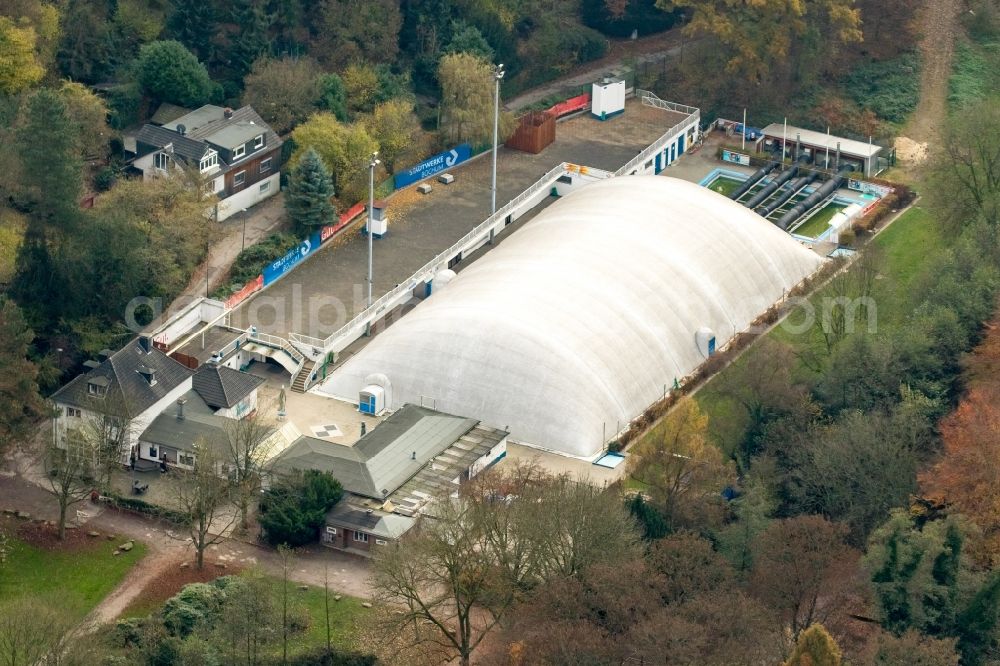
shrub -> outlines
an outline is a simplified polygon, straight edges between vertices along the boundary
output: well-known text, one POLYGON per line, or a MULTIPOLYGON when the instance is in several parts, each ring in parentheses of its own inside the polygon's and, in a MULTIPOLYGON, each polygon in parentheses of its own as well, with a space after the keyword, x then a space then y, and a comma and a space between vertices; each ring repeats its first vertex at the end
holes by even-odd
POLYGON ((875 112, 882 119, 895 123, 901 123, 915 110, 919 96, 919 56, 915 53, 908 53, 891 60, 870 62, 855 69, 848 74, 845 81, 849 93, 856 103, 875 112))
POLYGON ((117 175, 114 169, 111 167, 105 166, 96 175, 94 179, 94 187, 100 192, 105 192, 111 189, 117 179, 117 175))
POLYGON ((168 600, 161 611, 161 615, 164 626, 171 635, 182 637, 188 636, 200 625, 206 623, 213 625, 226 595, 225 591, 214 585, 202 583, 193 583, 186 586, 175 596, 168 600))
POLYGON ((285 233, 277 233, 269 236, 264 240, 243 250, 238 256, 233 264, 230 274, 230 281, 239 287, 260 275, 265 267, 273 261, 283 256, 300 242, 298 238, 291 234, 285 233))
POLYGON ((340 500, 343 491, 340 483, 329 474, 315 470, 308 470, 304 473, 298 472, 280 477, 274 485, 265 492, 261 501, 259 521, 265 533, 266 540, 273 545, 285 544, 292 547, 302 546, 315 541, 318 537, 319 530, 325 522, 326 513, 340 500))
POLYGON ((158 100, 190 107, 197 107, 207 102, 217 91, 205 68, 191 52, 178 41, 156 41, 142 46, 136 62, 137 81, 147 93, 158 100))

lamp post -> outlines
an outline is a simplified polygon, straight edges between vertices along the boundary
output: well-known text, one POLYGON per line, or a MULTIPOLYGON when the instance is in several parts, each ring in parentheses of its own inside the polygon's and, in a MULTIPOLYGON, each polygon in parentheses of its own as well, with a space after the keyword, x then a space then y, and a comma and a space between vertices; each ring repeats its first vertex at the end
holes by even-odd
POLYGON ((501 63, 494 68, 493 73, 495 81, 495 104, 492 161, 491 209, 491 215, 496 213, 496 198, 497 164, 498 136, 499 113, 500 83, 505 73, 503 64, 501 63))
MULTIPOLYGON (((378 151, 372 153, 369 165, 369 194, 368 215, 366 224, 368 245, 368 263, 367 286, 367 308, 371 308, 373 301, 373 235, 371 226, 374 204, 374 177, 375 169, 381 162, 377 159, 378 151)), ((370 320, 366 325, 366 335, 370 335, 371 323, 370 320)))
POLYGON ((242 240, 242 244, 241 251, 245 250, 246 232, 246 227, 247 209, 243 207, 242 212, 242 221, 243 225, 242 240))

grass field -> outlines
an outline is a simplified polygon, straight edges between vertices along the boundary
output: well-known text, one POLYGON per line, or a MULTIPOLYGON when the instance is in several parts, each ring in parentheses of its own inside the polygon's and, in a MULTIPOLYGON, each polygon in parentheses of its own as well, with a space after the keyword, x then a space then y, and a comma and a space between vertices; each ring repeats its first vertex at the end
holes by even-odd
MULTIPOLYGON (((290 653, 297 654, 326 645, 326 630, 324 589, 310 586, 307 590, 300 590, 297 584, 289 582, 289 598, 304 605, 308 611, 311 619, 310 626, 305 632, 294 637, 290 644, 290 653)), ((371 610, 362 606, 362 600, 344 595, 340 601, 334 601, 335 591, 330 591, 331 642, 334 647, 347 650, 358 650, 360 646, 357 638, 359 623, 371 610)), ((281 580, 274 579, 276 590, 280 590, 281 580)), ((279 643, 277 653, 281 654, 279 643)))
POLYGON ((49 550, 36 547, 12 538, 12 547, 5 564, 0 567, 0 614, 4 613, 2 604, 23 597, 29 597, 65 611, 73 619, 80 620, 85 616, 122 581, 129 571, 145 555, 146 547, 136 541, 132 550, 113 557, 112 553, 123 540, 86 542, 63 550, 49 550))
POLYGON ((744 182, 739 180, 725 176, 719 176, 707 186, 710 189, 727 197, 740 186, 744 182))
MULTIPOLYGON (((905 325, 908 316, 922 296, 919 283, 930 276, 933 258, 944 250, 940 228, 925 210, 916 206, 905 213, 873 241, 884 253, 884 262, 872 294, 877 308, 877 335, 888 335, 905 325)), ((728 432, 725 428, 739 429, 739 419, 734 418, 741 408, 715 390, 724 371, 701 388, 697 394, 698 405, 709 417, 710 429, 715 439, 727 454, 733 433, 728 432)), ((768 336, 791 347, 797 354, 817 343, 819 321, 809 332, 794 334, 780 325, 769 331, 768 336)), ((756 345, 745 351, 733 364, 744 363, 761 348, 756 345)), ((824 288, 809 298, 814 305, 829 293, 829 288, 824 288)), ((794 312, 788 316, 791 321, 801 321, 802 317, 794 312)), ((813 371, 802 369, 803 375, 813 371)))
POLYGON ((829 227, 829 223, 835 214, 847 207, 841 204, 831 203, 826 206, 814 215, 799 227, 792 232, 809 238, 815 238, 822 234, 829 227))

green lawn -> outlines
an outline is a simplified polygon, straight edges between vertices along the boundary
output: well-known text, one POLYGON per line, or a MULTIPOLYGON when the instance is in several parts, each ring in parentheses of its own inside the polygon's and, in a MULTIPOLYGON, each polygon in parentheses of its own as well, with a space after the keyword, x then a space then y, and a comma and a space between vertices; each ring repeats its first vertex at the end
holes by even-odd
POLYGON ((63 610, 79 621, 120 583, 129 571, 145 555, 146 547, 137 541, 131 551, 115 556, 111 554, 123 540, 108 541, 104 540, 89 542, 80 547, 59 551, 41 549, 12 538, 12 548, 5 564, 0 567, 0 614, 4 602, 28 596, 63 610))
MULTIPOLYGON (((930 274, 932 259, 945 249, 940 227, 924 209, 915 207, 907 211, 873 241, 884 250, 884 263, 872 294, 876 304, 878 334, 885 335, 905 325, 906 319, 922 295, 918 284, 930 274)), ((714 389, 719 379, 713 378, 696 394, 699 405, 708 416, 713 437, 725 450, 735 434, 719 430, 723 427, 739 428, 739 419, 735 417, 740 411, 733 402, 714 389)), ((818 333, 814 336, 809 332, 794 335, 780 325, 771 330, 768 335, 800 352, 817 343, 818 333)), ((743 363, 761 348, 754 345, 733 363, 743 363)), ((815 304, 830 292, 825 288, 810 297, 810 301, 815 304)), ((801 321, 801 316, 794 312, 790 314, 790 321, 801 321)), ((814 325, 813 331, 818 331, 819 322, 814 325)), ((803 375, 811 372, 802 368, 803 375)), ((817 312, 821 309, 814 305, 817 312)))
POLYGON ((744 182, 727 176, 719 176, 707 185, 708 188, 727 197, 741 185, 744 182))
POLYGON ((831 203, 818 212, 810 218, 798 228, 793 229, 793 233, 810 238, 816 238, 826 230, 829 226, 830 221, 834 215, 847 207, 841 204, 831 203))
MULTIPOLYGON (((311 650, 326 644, 326 625, 324 603, 324 589, 310 586, 308 590, 300 590, 298 584, 289 581, 289 599, 306 607, 311 618, 311 622, 307 631, 292 638, 290 642, 290 654, 296 654, 311 650)), ((358 650, 358 622, 372 610, 363 607, 361 599, 342 595, 341 601, 334 601, 334 597, 337 593, 331 590, 329 594, 330 598, 331 641, 334 647, 346 650, 358 650)), ((275 578, 276 592, 280 590, 281 580, 275 578)), ((280 654, 280 641, 275 652, 280 654)))

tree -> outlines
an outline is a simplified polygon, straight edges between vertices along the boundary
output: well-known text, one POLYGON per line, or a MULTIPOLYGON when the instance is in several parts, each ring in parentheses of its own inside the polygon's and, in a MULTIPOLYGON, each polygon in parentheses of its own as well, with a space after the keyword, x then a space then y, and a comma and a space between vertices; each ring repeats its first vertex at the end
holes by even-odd
POLYGON ((183 106, 196 107, 205 104, 212 94, 213 85, 205 68, 192 53, 179 42, 169 40, 149 43, 142 47, 135 64, 137 80, 146 93, 160 101, 173 103, 183 106))
POLYGON ((250 71, 252 66, 269 48, 268 30, 271 22, 271 17, 266 11, 262 0, 238 0, 232 4, 232 23, 237 26, 237 32, 231 36, 228 63, 236 75, 236 79, 241 79, 250 71))
POLYGON ((696 400, 686 399, 678 403, 659 426, 633 447, 629 462, 629 472, 633 477, 647 486, 647 493, 662 512, 671 530, 696 524, 698 518, 712 514, 717 499, 721 502, 721 493, 730 477, 730 470, 724 462, 721 453, 707 438, 708 417, 700 411, 696 400))
POLYGON ((254 499, 259 495, 264 467, 276 444, 276 426, 269 414, 269 405, 258 405, 256 412, 241 419, 227 419, 225 426, 225 458, 229 467, 235 498, 235 503, 239 511, 240 528, 244 530, 249 528, 248 515, 254 499))
POLYGON ((353 63, 344 70, 341 78, 346 95, 346 102, 350 110, 355 112, 372 109, 379 92, 379 85, 378 74, 373 66, 362 63, 353 63))
POLYGON ((4 665, 15 666, 46 663, 63 663, 62 655, 66 651, 75 651, 70 639, 75 623, 69 613, 26 595, 0 604, 0 654, 4 665))
POLYGON ((657 586, 662 602, 669 604, 682 604, 703 594, 732 588, 735 580, 733 569, 725 559, 713 549, 710 542, 690 532, 679 532, 652 543, 645 558, 651 570, 662 576, 657 586))
POLYGON ((317 229, 332 222, 337 211, 331 201, 334 194, 330 173, 314 149, 309 147, 295 166, 290 176, 285 201, 286 208, 294 227, 299 234, 307 236, 317 229))
POLYGON ((938 639, 927 637, 914 630, 908 630, 899 636, 886 632, 880 633, 876 639, 871 663, 875 666, 959 666, 959 655, 956 651, 957 639, 938 639))
POLYGON ((214 628, 214 641, 220 644, 220 653, 225 656, 225 663, 259 664, 264 650, 275 637, 276 612, 270 583, 258 570, 252 570, 243 574, 226 588, 226 597, 220 613, 220 620, 214 628))
POLYGON ((20 310, 14 302, 0 294, 0 457, 15 446, 26 441, 31 434, 35 423, 46 413, 45 404, 39 393, 38 383, 38 367, 28 358, 34 334, 28 327, 20 310))
POLYGON ((495 52, 477 28, 464 21, 452 21, 451 28, 452 37, 444 48, 444 53, 469 53, 487 62, 493 62, 495 52))
POLYGON ((293 167, 309 147, 314 148, 332 174, 335 190, 343 201, 354 202, 367 199, 369 175, 367 169, 372 153, 379 149, 378 143, 368 133, 365 127, 358 123, 347 125, 339 123, 333 115, 328 113, 314 114, 307 122, 297 126, 292 135, 297 149, 291 159, 293 167))
POLYGON ((32 94, 26 102, 16 135, 22 177, 21 192, 32 202, 37 218, 43 225, 70 226, 78 214, 77 204, 82 186, 82 162, 79 152, 81 139, 78 134, 79 127, 74 119, 70 117, 68 107, 58 92, 41 88, 32 94))
POLYGON ((380 146, 380 155, 390 172, 394 172, 397 159, 413 146, 420 131, 419 121, 414 114, 412 102, 397 98, 377 105, 370 119, 366 121, 369 133, 380 146))
POLYGON ((339 70, 348 63, 360 61, 394 63, 398 50, 401 17, 398 3, 394 0, 372 0, 360 4, 347 0, 324 0, 317 9, 318 19, 313 29, 313 42, 310 50, 327 69, 339 70), (378 30, 371 30, 371 26, 378 26, 378 30))
POLYGON ((320 76, 319 83, 321 91, 318 106, 322 109, 328 111, 334 115, 338 121, 344 122, 348 120, 346 87, 341 77, 335 73, 325 73, 320 76))
POLYGON ((88 0, 70 0, 66 4, 60 25, 62 33, 59 40, 59 48, 56 56, 60 69, 65 77, 71 80, 89 84, 104 82, 112 72, 116 64, 116 56, 119 52, 111 27, 111 18, 109 14, 109 3, 95 3, 88 0))
POLYGON ((709 36, 720 49, 724 57, 726 71, 762 91, 765 83, 775 81, 777 76, 811 79, 813 72, 802 70, 817 68, 821 63, 814 62, 820 54, 828 61, 835 58, 842 46, 862 40, 860 12, 853 7, 853 0, 823 0, 819 2, 787 2, 775 0, 735 5, 727 0, 657 0, 656 6, 666 11, 684 11, 690 14, 690 20, 684 31, 687 36, 709 36))
POLYGON ((243 103, 253 106, 278 134, 284 134, 306 119, 314 112, 323 91, 321 84, 321 71, 315 61, 309 58, 284 57, 280 59, 262 58, 254 63, 244 82, 243 103))
POLYGON ((59 88, 59 93, 66 105, 67 114, 75 125, 75 133, 78 139, 77 153, 81 159, 103 159, 108 155, 111 132, 107 124, 108 110, 103 100, 84 85, 67 81, 59 88))
POLYGON ((795 636, 814 623, 828 621, 840 610, 851 594, 860 554, 843 543, 847 530, 819 516, 801 516, 776 521, 760 534, 754 542, 754 562, 750 577, 753 594, 779 613, 783 621, 795 636))
POLYGON ((36 51, 36 33, 31 25, 20 27, 11 19, 5 16, 0 16, 0 47, 4 56, 0 59, 0 93, 11 95, 17 94, 39 82, 45 74, 45 69, 39 61, 36 51))
POLYGON ((835 641, 821 624, 813 624, 799 635, 796 645, 788 660, 784 662, 784 666, 840 666, 842 659, 841 650, 835 641))
POLYGON ((910 514, 902 508, 892 511, 890 518, 872 534, 863 563, 871 577, 878 617, 883 627, 897 635, 911 628, 932 636, 955 636, 954 625, 965 600, 965 589, 974 585, 965 545, 968 527, 955 517, 931 521, 918 528, 910 514))
MULTIPOLYGON (((466 53, 455 53, 442 56, 438 70, 438 76, 441 86, 442 128, 449 143, 468 141, 475 143, 484 143, 492 137, 494 108, 494 79, 491 64, 474 55, 466 53)), ((514 120, 509 114, 502 114, 500 133, 502 141, 513 130, 514 120)))
POLYGON ((97 489, 99 475, 96 468, 97 453, 93 450, 91 442, 77 431, 71 431, 66 434, 63 448, 58 447, 54 441, 46 446, 43 462, 50 491, 55 497, 59 507, 58 530, 58 539, 64 540, 69 508, 88 499, 93 491, 97 489))
POLYGON ((209 61, 213 55, 213 49, 212 40, 216 32, 217 20, 213 3, 200 0, 173 0, 174 9, 167 22, 167 29, 170 36, 180 42, 193 52, 203 62, 209 61))
POLYGON ((327 512, 339 501, 343 493, 341 484, 329 474, 314 469, 281 476, 265 491, 261 500, 259 521, 264 531, 266 540, 273 545, 285 545, 296 548, 317 541, 320 528, 324 525, 327 512))
POLYGON ((753 540, 770 525, 777 503, 773 490, 764 480, 773 478, 777 473, 773 465, 761 472, 765 462, 757 460, 752 474, 743 478, 743 486, 741 494, 730 503, 734 520, 721 529, 715 536, 720 552, 726 556, 738 572, 743 573, 749 571, 753 563, 753 540))
POLYGON ((196 553, 196 565, 199 570, 203 568, 205 551, 209 546, 221 541, 226 530, 235 523, 238 517, 236 513, 228 514, 231 487, 219 475, 219 458, 209 443, 202 441, 195 444, 195 463, 192 471, 177 470, 174 485, 174 497, 177 511, 183 516, 188 527, 188 533, 196 553))

